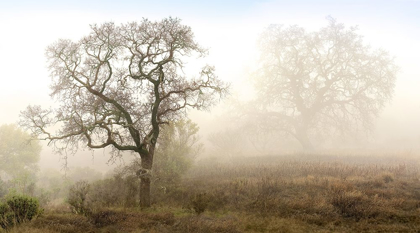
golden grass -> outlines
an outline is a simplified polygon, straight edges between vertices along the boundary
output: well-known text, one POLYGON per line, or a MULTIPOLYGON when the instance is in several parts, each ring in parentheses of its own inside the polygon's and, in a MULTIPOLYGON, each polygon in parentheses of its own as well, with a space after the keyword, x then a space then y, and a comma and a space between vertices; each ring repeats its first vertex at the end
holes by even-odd
POLYGON ((116 208, 111 208, 99 210, 89 217, 80 216, 69 213, 66 206, 60 206, 46 210, 44 215, 33 221, 11 230, 10 232, 165 232, 416 232, 420 231, 420 167, 419 160, 399 154, 383 156, 379 155, 348 155, 338 156, 337 155, 317 155, 247 158, 239 158, 226 163, 209 160, 200 162, 186 175, 181 183, 166 187, 165 194, 159 189, 153 190, 154 206, 148 210, 116 208), (206 210, 201 214, 193 213, 196 208, 206 210))

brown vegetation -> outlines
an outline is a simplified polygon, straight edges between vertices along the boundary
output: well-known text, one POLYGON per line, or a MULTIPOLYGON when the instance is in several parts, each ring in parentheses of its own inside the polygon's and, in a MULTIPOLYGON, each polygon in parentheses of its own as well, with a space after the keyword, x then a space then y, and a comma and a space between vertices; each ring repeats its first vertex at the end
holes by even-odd
POLYGON ((196 232, 415 232, 420 230, 420 187, 419 180, 420 176, 418 160, 400 155, 374 155, 358 156, 306 155, 290 156, 255 158, 241 158, 222 163, 214 160, 201 161, 184 177, 181 183, 153 190, 153 206, 149 211, 115 205, 104 208, 95 208, 93 212, 85 216, 73 214, 67 206, 46 209, 44 214, 33 221, 11 230, 11 232, 196 232))

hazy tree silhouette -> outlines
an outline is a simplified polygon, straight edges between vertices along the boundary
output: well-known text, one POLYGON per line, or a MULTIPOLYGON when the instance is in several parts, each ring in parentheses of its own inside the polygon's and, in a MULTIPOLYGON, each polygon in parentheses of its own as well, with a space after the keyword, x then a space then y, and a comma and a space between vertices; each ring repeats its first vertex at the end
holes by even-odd
POLYGON ((24 131, 14 124, 8 125, 0 125, 0 171, 5 173, 12 178, 16 178, 27 173, 31 176, 38 170, 38 163, 40 159, 41 144, 37 141, 31 141, 30 134, 24 131))
POLYGON ((255 74, 255 84, 258 94, 258 98, 255 105, 266 122, 270 122, 274 129, 284 131, 296 138, 305 149, 313 149, 310 137, 311 133, 333 129, 345 133, 353 127, 363 129, 369 127, 373 119, 392 96, 395 84, 397 68, 392 59, 385 50, 372 50, 369 46, 363 45, 362 36, 357 34, 357 27, 346 28, 329 17, 329 26, 314 32, 307 32, 302 27, 296 26, 285 28, 279 25, 272 25, 262 34, 259 43, 261 54, 259 68, 255 74))

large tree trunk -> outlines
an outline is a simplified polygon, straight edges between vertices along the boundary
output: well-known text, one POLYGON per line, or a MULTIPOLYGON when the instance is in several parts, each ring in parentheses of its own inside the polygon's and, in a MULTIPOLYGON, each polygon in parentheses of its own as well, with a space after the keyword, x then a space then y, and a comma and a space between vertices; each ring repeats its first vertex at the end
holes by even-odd
POLYGON ((151 188, 150 190, 151 179, 148 177, 144 178, 144 177, 141 178, 140 187, 140 207, 142 208, 146 208, 151 206, 150 193, 151 188))
POLYGON ((301 128, 296 130, 296 139, 300 142, 302 146, 305 151, 312 151, 314 148, 308 136, 307 129, 305 128, 301 128))
POLYGON ((149 154, 148 156, 143 156, 141 160, 142 161, 141 166, 143 167, 139 170, 138 174, 140 177, 140 186, 139 190, 140 200, 140 207, 142 208, 146 208, 151 206, 151 200, 150 196, 151 186, 151 173, 153 157, 149 154))

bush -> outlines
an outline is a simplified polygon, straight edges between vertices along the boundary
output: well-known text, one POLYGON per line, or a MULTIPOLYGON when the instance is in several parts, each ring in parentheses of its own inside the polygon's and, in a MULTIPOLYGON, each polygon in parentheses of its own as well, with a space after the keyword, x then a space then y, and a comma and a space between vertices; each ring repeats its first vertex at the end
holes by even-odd
POLYGON ((12 226, 17 225, 26 221, 30 221, 41 213, 38 200, 34 198, 26 196, 15 195, 10 197, 6 199, 6 203, 0 203, 0 226, 5 229, 12 226))
POLYGON ((363 218, 370 217, 378 213, 373 209, 373 204, 366 194, 358 190, 355 190, 350 186, 339 184, 340 185, 335 185, 331 187, 331 203, 338 211, 343 217, 352 217, 358 220, 363 218))
POLYGON ((119 222, 126 220, 128 215, 126 212, 122 211, 117 211, 110 209, 100 209, 102 210, 98 210, 91 214, 90 219, 94 225, 95 224, 98 227, 103 227, 105 226, 117 224, 119 222))
POLYGON ((88 193, 90 188, 90 184, 88 182, 84 181, 79 181, 70 187, 67 201, 70 205, 75 213, 78 214, 88 215, 92 212, 90 200, 89 202, 88 198, 88 193))
POLYGON ((109 178, 102 180, 97 181, 92 184, 92 188, 89 194, 95 206, 108 207, 122 206, 129 207, 133 207, 137 205, 138 187, 138 183, 139 181, 137 177, 130 175, 116 174, 111 178, 109 178))
POLYGON ((10 216, 9 210, 6 204, 2 203, 0 203, 0 224, 1 228, 6 228, 11 224, 8 224, 13 222, 12 219, 9 219, 11 215, 10 216))
POLYGON ((191 201, 192 208, 193 208, 196 214, 200 214, 204 212, 207 208, 209 204, 210 200, 209 196, 205 193, 199 193, 194 196, 191 201))

